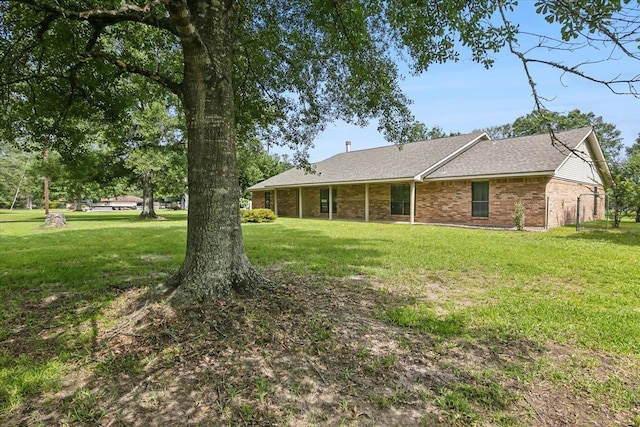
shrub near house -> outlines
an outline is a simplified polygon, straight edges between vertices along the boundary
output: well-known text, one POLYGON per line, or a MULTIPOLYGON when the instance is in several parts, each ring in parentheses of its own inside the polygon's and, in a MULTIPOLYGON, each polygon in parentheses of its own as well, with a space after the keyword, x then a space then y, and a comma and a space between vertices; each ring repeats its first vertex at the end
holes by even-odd
POLYGON ((251 222, 255 223, 259 223, 272 222, 277 218, 275 214, 272 210, 268 209, 255 209, 251 210, 241 210, 241 219, 243 223, 251 222))

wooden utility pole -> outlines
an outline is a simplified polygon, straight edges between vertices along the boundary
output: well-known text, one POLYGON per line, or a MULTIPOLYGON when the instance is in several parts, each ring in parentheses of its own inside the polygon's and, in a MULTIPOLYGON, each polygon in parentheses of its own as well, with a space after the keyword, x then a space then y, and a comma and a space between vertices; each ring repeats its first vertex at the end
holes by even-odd
MULTIPOLYGON (((45 165, 45 174, 43 181, 44 189, 43 191, 44 195, 44 206, 45 214, 48 215, 49 213, 49 181, 45 165)), ((49 156, 49 151, 46 146, 44 150, 43 159, 46 166, 49 156)))

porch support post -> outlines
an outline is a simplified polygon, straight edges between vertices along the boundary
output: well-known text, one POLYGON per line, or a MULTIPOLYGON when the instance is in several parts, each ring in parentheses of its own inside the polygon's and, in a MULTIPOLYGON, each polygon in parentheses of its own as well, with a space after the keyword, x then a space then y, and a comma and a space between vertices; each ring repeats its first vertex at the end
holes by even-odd
POLYGON ((277 189, 274 189, 274 212, 277 217, 278 214, 278 204, 277 189))
POLYGON ((332 208, 333 204, 332 191, 332 187, 333 186, 329 185, 329 192, 328 190, 329 196, 329 213, 328 211, 329 217, 328 215, 329 220, 332 220, 332 208))
POLYGON ((298 196, 298 208, 299 218, 302 218, 302 210, 303 206, 302 197, 303 194, 302 187, 299 187, 298 196))
POLYGON ((415 181, 411 181, 410 188, 410 224, 414 224, 415 222, 415 181))
POLYGON ((369 222, 369 183, 365 183, 365 222, 369 222))

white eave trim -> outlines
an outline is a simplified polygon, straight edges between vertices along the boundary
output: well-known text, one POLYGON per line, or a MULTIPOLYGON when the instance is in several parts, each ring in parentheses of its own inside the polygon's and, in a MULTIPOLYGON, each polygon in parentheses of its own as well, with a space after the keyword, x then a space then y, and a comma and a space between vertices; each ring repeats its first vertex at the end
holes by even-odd
POLYGON ((460 154, 479 142, 484 139, 491 140, 491 139, 486 132, 484 132, 460 148, 420 173, 413 178, 414 181, 425 181, 424 177, 438 168, 443 165, 447 163, 451 160, 456 157, 460 154))
POLYGON ((271 185, 260 188, 254 189, 248 191, 262 191, 283 188, 313 187, 319 187, 333 185, 350 185, 371 184, 393 182, 410 182, 414 180, 414 177, 401 177, 403 178, 384 179, 370 180, 348 181, 341 181, 321 182, 315 183, 295 184, 291 184, 271 185))
POLYGON ((523 173, 519 172, 515 173, 493 174, 485 175, 473 175, 451 176, 442 177, 434 178, 426 178, 423 182, 446 181, 471 180, 503 179, 508 178, 528 177, 545 176, 554 176, 555 171, 539 171, 523 173))

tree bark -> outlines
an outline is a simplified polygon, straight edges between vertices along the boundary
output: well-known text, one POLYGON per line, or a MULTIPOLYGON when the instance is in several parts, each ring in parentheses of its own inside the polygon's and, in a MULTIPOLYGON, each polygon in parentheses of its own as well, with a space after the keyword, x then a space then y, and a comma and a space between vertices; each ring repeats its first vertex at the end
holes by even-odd
MULTIPOLYGON (((46 171, 43 181, 43 200, 45 215, 49 215, 50 211, 49 188, 49 179, 46 171)), ((43 159, 45 166, 48 162, 49 156, 49 152, 48 148, 44 148, 43 159)))
POLYGON ((143 203, 142 210, 140 217, 147 219, 153 219, 157 218, 157 214, 155 213, 154 206, 153 181, 153 176, 151 172, 142 174, 143 203))
POLYGON ((249 293, 267 281, 258 274, 247 258, 242 238, 239 211, 239 198, 240 192, 237 173, 235 138, 234 98, 231 76, 233 60, 235 13, 233 1, 220 1, 199 8, 198 13, 189 14, 180 3, 170 3, 169 8, 178 28, 185 33, 181 36, 184 58, 184 78, 182 86, 182 98, 187 123, 188 145, 188 175, 189 201, 186 255, 182 266, 169 283, 174 304, 182 305, 214 298, 229 298, 234 292, 249 293))

